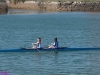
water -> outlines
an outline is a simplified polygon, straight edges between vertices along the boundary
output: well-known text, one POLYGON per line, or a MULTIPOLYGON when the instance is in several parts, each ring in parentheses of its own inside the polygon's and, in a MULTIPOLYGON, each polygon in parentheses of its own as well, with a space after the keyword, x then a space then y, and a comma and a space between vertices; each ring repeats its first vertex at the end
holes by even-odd
MULTIPOLYGON (((46 12, 28 11, 30 12, 24 10, 20 11, 21 10, 16 11, 14 10, 10 10, 9 14, 5 15, 0 15, 0 49, 10 49, 24 47, 28 47, 30 46, 32 42, 36 42, 37 38, 40 37, 42 38, 42 46, 47 46, 52 43, 54 38, 57 37, 59 42, 59 46, 76 47, 100 47, 100 41, 99 43, 100 33, 100 13, 92 12, 94 13, 88 12, 46 12)), ((57 52, 59 53, 51 52, 39 52, 29 53, 31 52, 23 53, 0 53, 0 72, 8 72, 9 74, 10 75, 99 75, 100 67, 100 51, 96 51, 77 51, 57 52)))

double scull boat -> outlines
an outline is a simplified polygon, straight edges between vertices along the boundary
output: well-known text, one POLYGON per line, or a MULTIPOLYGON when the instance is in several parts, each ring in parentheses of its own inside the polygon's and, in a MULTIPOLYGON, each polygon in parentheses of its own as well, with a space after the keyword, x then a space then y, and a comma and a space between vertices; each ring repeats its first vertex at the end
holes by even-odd
POLYGON ((58 48, 35 48, 37 49, 31 48, 26 48, 12 49, 8 49, 0 50, 0 52, 36 52, 49 51, 75 51, 80 50, 78 51, 85 50, 100 50, 100 48, 70 48, 64 47, 60 47, 58 48))

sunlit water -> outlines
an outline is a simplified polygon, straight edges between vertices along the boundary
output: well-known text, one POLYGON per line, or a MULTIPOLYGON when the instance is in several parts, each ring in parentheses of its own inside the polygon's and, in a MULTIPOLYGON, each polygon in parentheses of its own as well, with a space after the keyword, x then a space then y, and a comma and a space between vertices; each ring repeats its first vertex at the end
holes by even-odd
MULTIPOLYGON (((28 11, 30 12, 23 10, 24 11, 17 10, 19 11, 14 10, 10 10, 10 11, 8 14, 0 15, 0 49, 13 49, 23 47, 27 47, 31 46, 31 43, 36 41, 38 37, 41 37, 42 41, 42 46, 45 47, 52 43, 54 38, 57 37, 59 42, 59 46, 76 47, 100 47, 100 13, 82 12, 52 12, 28 11)), ((9 74, 10 75, 99 75, 100 71, 100 51, 93 51, 89 50, 91 51, 69 51, 61 52, 61 51, 57 53, 53 52, 27 52, 19 53, 21 52, 15 53, 0 53, 0 72, 8 72, 9 74)))

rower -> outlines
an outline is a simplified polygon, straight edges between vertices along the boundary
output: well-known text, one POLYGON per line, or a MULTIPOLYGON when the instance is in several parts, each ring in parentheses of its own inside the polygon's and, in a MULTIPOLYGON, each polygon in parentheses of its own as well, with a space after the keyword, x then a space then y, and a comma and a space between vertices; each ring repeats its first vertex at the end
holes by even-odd
POLYGON ((58 48, 58 42, 56 37, 54 40, 54 43, 49 46, 49 48, 58 48))
POLYGON ((36 43, 32 43, 32 48, 41 48, 41 38, 38 38, 36 43))

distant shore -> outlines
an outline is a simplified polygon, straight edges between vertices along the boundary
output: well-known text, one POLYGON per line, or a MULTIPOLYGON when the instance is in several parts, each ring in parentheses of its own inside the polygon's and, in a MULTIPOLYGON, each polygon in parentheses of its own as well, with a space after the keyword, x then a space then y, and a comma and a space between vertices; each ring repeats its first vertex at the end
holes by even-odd
POLYGON ((3 14, 8 12, 8 7, 6 3, 7 2, 0 2, 0 14, 3 14))
POLYGON ((32 1, 25 1, 23 4, 22 2, 14 4, 12 3, 7 2, 8 8, 11 9, 25 9, 38 10, 53 11, 87 11, 96 12, 94 11, 99 12, 100 12, 100 2, 81 2, 71 1, 67 1, 59 2, 61 1, 57 2, 48 2, 50 1, 46 2, 44 2, 40 1, 42 2, 32 1))

